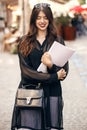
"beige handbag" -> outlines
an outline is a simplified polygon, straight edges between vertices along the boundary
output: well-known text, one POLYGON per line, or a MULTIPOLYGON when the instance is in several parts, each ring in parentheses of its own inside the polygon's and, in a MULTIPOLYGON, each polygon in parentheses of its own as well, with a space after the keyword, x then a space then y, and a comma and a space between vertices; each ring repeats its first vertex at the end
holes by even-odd
POLYGON ((17 107, 42 107, 43 101, 43 89, 37 88, 39 89, 31 89, 19 88, 17 91, 16 104, 17 107))

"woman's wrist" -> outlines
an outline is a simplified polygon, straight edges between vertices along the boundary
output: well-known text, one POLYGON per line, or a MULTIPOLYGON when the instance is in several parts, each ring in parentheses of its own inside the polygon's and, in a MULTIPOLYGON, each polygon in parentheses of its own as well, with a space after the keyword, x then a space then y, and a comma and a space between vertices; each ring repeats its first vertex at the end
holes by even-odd
POLYGON ((48 66, 49 69, 51 69, 53 65, 53 63, 50 63, 48 66))

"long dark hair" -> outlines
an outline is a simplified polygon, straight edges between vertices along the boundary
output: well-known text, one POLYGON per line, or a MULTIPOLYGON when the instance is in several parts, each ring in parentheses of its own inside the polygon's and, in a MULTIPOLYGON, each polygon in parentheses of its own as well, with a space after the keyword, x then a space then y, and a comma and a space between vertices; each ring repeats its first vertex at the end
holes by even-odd
POLYGON ((33 43, 35 43, 37 32, 38 30, 36 26, 36 20, 40 11, 43 11, 48 19, 49 20, 49 24, 47 30, 48 40, 49 44, 53 44, 52 43, 57 36, 57 33, 56 28, 54 24, 53 14, 52 13, 51 8, 47 5, 49 4, 46 4, 42 3, 42 5, 40 4, 35 5, 32 11, 30 19, 30 27, 29 31, 22 41, 20 45, 20 49, 19 47, 20 51, 25 55, 23 56, 27 56, 30 52, 34 46, 33 47, 33 43))

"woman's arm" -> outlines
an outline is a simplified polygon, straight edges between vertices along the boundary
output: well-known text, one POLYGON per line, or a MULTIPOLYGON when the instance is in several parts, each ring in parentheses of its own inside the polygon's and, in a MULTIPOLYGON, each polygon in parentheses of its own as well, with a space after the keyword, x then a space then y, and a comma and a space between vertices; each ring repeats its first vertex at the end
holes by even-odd
MULTIPOLYGON (((64 69, 66 73, 66 75, 65 74, 64 72, 65 77, 61 80, 65 79, 66 76, 67 76, 69 69, 69 63, 68 62, 62 67, 60 67, 54 64, 52 64, 51 58, 48 54, 50 53, 46 54, 45 53, 42 57, 42 61, 47 67, 48 73, 53 73, 58 71, 62 69, 64 69), (49 64, 47 64, 47 60, 44 59, 46 59, 49 58, 48 61, 49 64), (49 62, 49 60, 50 60, 50 61, 49 62)), ((60 36, 59 39, 58 37, 56 41, 59 42, 61 42, 59 43, 65 45, 64 41, 60 36)), ((60 77, 60 74, 62 73, 60 73, 58 77, 60 77)))
POLYGON ((21 72, 23 76, 30 80, 33 80, 37 82, 44 82, 48 83, 57 82, 58 81, 58 77, 56 72, 52 74, 44 73, 33 70, 29 65, 30 64, 27 64, 25 59, 21 53, 19 53, 20 66, 21 72))

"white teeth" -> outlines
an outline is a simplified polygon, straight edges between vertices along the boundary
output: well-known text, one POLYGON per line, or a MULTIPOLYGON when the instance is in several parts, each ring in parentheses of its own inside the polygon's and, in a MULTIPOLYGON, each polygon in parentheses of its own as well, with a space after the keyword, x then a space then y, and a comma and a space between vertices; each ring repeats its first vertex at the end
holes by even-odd
POLYGON ((42 26, 46 26, 43 24, 39 25, 42 26))
POLYGON ((40 25, 40 27, 45 27, 45 25, 40 25))

